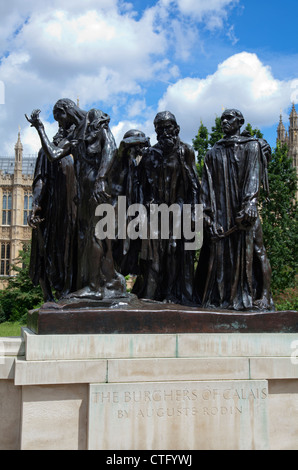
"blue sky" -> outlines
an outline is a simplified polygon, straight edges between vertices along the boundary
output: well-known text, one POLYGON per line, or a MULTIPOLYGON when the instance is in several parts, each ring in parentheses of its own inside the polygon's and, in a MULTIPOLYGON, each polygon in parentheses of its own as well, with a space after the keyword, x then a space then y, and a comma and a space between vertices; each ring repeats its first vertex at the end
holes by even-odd
POLYGON ((0 155, 12 155, 20 125, 25 154, 37 152, 40 144, 35 130, 29 126, 23 115, 39 107, 50 138, 56 133, 57 126, 52 117, 52 107, 59 98, 66 97, 79 101, 84 110, 97 107, 110 114, 112 130, 118 144, 126 131, 138 127, 154 140, 153 118, 158 111, 168 109, 175 114, 181 128, 181 138, 190 144, 202 120, 209 129, 224 108, 236 107, 242 111, 247 121, 260 128, 271 145, 275 146, 276 130, 281 112, 286 126, 292 102, 298 103, 298 60, 296 24, 298 15, 298 4, 293 0, 276 1, 255 0, 49 0, 12 0, 0 4, 0 155))

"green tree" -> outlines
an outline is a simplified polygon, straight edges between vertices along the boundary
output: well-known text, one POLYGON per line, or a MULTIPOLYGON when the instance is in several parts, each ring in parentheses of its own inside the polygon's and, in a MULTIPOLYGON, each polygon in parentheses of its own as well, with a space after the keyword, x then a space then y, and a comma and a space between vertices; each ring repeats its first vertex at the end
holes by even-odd
POLYGON ((199 177, 201 178, 204 161, 205 156, 209 147, 209 135, 208 130, 201 121, 200 127, 199 127, 197 136, 193 139, 193 146, 195 150, 196 152, 197 150, 197 168, 199 177))
POLYGON ((263 138, 263 135, 261 131, 257 128, 253 129, 250 123, 248 123, 245 129, 245 131, 249 133, 252 137, 255 137, 261 139, 263 138))
POLYGON ((288 147, 279 145, 273 151, 271 160, 268 166, 268 173, 270 193, 269 198, 263 192, 261 200, 261 213, 264 237, 264 241, 272 269, 272 291, 279 292, 295 286, 295 280, 297 275, 298 261, 298 209, 295 197, 297 186, 297 180, 296 171, 293 167, 291 158, 288 157, 288 147))
POLYGON ((29 276, 30 254, 30 245, 24 245, 15 264, 12 268, 17 274, 8 279, 8 284, 6 289, 0 292, 0 321, 20 321, 25 320, 28 311, 37 307, 43 303, 43 295, 40 287, 34 287, 29 276))
POLYGON ((212 148, 215 144, 217 141, 221 140, 224 136, 223 129, 222 131, 221 119, 220 117, 216 117, 215 120, 215 124, 216 125, 212 126, 210 135, 208 143, 209 144, 209 148, 212 148))

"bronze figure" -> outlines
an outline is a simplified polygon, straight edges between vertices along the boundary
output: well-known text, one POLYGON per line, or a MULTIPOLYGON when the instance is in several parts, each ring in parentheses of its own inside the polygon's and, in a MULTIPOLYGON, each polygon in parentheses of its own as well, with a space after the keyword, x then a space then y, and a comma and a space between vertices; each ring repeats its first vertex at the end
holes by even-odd
MULTIPOLYGON (((43 150, 50 162, 55 162, 72 155, 74 159, 74 164, 77 186, 77 220, 76 243, 76 285, 70 295, 74 297, 100 300, 104 298, 114 298, 126 295, 126 287, 124 278, 115 270, 112 253, 112 240, 107 239, 101 240, 97 239, 95 234, 96 218, 95 213, 97 205, 110 200, 110 174, 117 152, 116 144, 109 127, 110 116, 95 108, 87 112, 82 110, 72 101, 68 99, 61 99, 55 105, 53 111, 54 118, 64 132, 64 138, 58 143, 50 142, 45 132, 43 124, 39 118, 39 110, 33 111, 30 118, 26 116, 31 125, 37 129, 41 142, 43 150)), ((71 191, 72 187, 66 190, 71 191)))
POLYGON ((271 157, 271 148, 265 140, 252 137, 245 131, 241 134, 244 119, 242 113, 235 109, 226 110, 221 118, 224 135, 205 156, 201 185, 198 179, 193 148, 180 141, 180 128, 174 115, 168 111, 157 113, 154 123, 158 143, 152 147, 144 132, 133 129, 125 134, 118 149, 109 126, 110 116, 96 109, 85 112, 69 99, 61 99, 54 105, 53 114, 60 131, 50 143, 36 109, 27 120, 37 129, 42 145, 38 158, 33 186, 33 209, 29 222, 33 228, 31 270, 33 282, 42 284, 45 300, 53 300, 53 290, 59 299, 79 298, 97 300, 127 297, 124 275, 135 274, 137 278, 132 292, 140 299, 221 310, 252 311, 273 311, 274 307, 270 290, 271 270, 264 245, 261 222, 258 210, 258 201, 261 184, 268 192, 267 164, 271 157), (188 214, 192 228, 196 220, 196 210, 200 202, 203 208, 204 222, 204 241, 195 271, 195 250, 185 243, 189 241, 181 228, 186 218, 184 208, 191 208, 188 214), (116 237, 101 238, 96 230, 97 222, 96 210, 99 205, 103 211, 105 203, 114 208, 116 231, 116 237), (138 237, 132 238, 128 229, 133 213, 128 209, 136 206, 142 214, 138 223, 144 222, 138 237), (168 219, 168 235, 164 236, 163 223, 154 225, 165 206, 168 219), (123 208, 125 227, 120 226, 120 217, 123 208))
MULTIPOLYGON (((118 214, 118 207, 119 197, 125 197, 124 205, 126 210, 134 204, 138 204, 139 200, 139 189, 138 168, 145 148, 150 147, 150 140, 142 131, 135 129, 130 129, 123 137, 120 143, 116 160, 113 169, 112 183, 113 187, 112 193, 115 200, 114 206, 118 214)), ((113 245, 113 253, 115 262, 118 269, 123 275, 135 275, 139 274, 139 256, 141 245, 141 239, 131 240, 127 235, 124 239, 117 238, 113 245)), ((128 215, 123 222, 117 219, 116 234, 118 234, 119 223, 125 223, 124 231, 132 218, 128 215)))
POLYGON ((201 251, 196 273, 195 287, 198 301, 204 308, 229 309, 241 311, 260 310, 270 310, 274 308, 270 290, 271 270, 263 243, 261 223, 258 211, 258 200, 261 182, 265 181, 266 171, 265 159, 268 148, 265 142, 246 135, 241 135, 240 130, 244 122, 243 113, 234 109, 224 111, 221 118, 224 136, 207 154, 205 158, 201 186, 200 201, 203 205, 204 217, 204 243, 201 251))
MULTIPOLYGON (((147 208, 149 224, 151 215, 150 208, 152 204, 159 206, 164 204, 169 208, 173 205, 179 206, 180 217, 180 224, 182 220, 183 205, 188 204, 194 206, 198 197, 199 185, 195 165, 195 155, 193 149, 181 141, 179 136, 180 128, 173 113, 166 111, 157 114, 154 121, 158 143, 152 147, 144 150, 142 159, 139 165, 139 202, 147 208)), ((163 238, 159 226, 155 237, 142 240, 142 245, 140 257, 140 273, 137 278, 133 291, 140 298, 184 304, 189 304, 193 301, 194 251, 185 251, 185 240, 182 233, 180 238, 174 237, 174 218, 171 217, 169 227, 169 233, 167 239, 163 238)))
MULTIPOLYGON (((76 218, 77 209, 75 204, 76 188, 73 159, 70 155, 58 162, 50 162, 45 153, 41 148, 37 158, 32 188, 33 195, 32 210, 27 222, 33 228, 32 235, 30 267, 30 276, 34 285, 41 285, 45 302, 55 301, 55 297, 59 299, 64 297, 73 291, 76 281, 75 258, 75 241, 76 218)), ((64 131, 60 128, 53 141, 57 146, 63 138, 64 131)))

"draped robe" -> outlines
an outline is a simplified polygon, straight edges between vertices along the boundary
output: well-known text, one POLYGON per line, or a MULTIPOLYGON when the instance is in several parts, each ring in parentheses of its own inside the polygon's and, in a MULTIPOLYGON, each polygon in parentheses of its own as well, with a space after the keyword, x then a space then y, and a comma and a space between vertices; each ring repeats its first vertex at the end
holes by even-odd
POLYGON ((42 148, 37 158, 32 189, 34 197, 33 202, 41 207, 40 217, 44 220, 32 233, 31 257, 30 262, 30 276, 35 286, 43 279, 47 279, 49 288, 53 289, 58 297, 63 297, 71 292, 76 282, 75 259, 75 240, 76 218, 77 209, 74 201, 76 196, 76 183, 74 171, 73 159, 70 155, 58 162, 49 162, 42 148))
POLYGON ((197 268, 195 281, 197 298, 203 307, 212 308, 243 310, 263 309, 268 310, 273 308, 270 287, 271 270, 263 243, 261 223, 259 217, 251 224, 240 223, 241 215, 250 208, 257 208, 258 199, 262 175, 262 150, 259 140, 241 136, 221 139, 206 155, 202 176, 200 201, 203 206, 205 223, 204 240, 197 268), (213 237, 210 233, 210 225, 221 235, 213 237))
MULTIPOLYGON (((185 239, 183 235, 178 239, 173 238, 173 222, 170 222, 169 238, 163 240, 160 230, 160 226, 156 239, 147 239, 142 241, 140 268, 141 273, 138 277, 133 292, 140 297, 160 301, 166 300, 180 304, 190 305, 193 300, 194 268, 194 252, 185 250, 185 239)), ((183 143, 178 139, 176 146, 169 154, 165 154, 159 144, 146 150, 139 166, 139 182, 140 188, 139 201, 148 209, 148 220, 150 224, 150 204, 160 205, 165 204, 169 207, 174 204, 180 207, 182 221, 184 204, 190 204, 194 206, 198 202, 199 184, 195 167, 195 156, 191 147, 183 143)))
POLYGON ((75 295, 79 297, 106 298, 120 297, 126 295, 125 279, 115 270, 112 249, 112 240, 108 239, 100 240, 96 237, 96 225, 98 221, 95 212, 98 204, 93 197, 99 179, 104 179, 108 183, 107 191, 111 189, 111 171, 117 152, 117 147, 109 126, 110 117, 98 109, 92 109, 74 130, 72 135, 68 136, 68 140, 73 142, 72 153, 74 157, 75 171, 78 189, 77 236, 77 282, 75 295))

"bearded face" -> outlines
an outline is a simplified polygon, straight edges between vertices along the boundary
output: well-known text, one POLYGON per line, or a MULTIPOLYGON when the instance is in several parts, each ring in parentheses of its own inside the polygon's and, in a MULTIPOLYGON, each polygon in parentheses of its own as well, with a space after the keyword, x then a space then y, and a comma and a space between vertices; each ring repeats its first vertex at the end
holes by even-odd
POLYGON ((177 140, 179 132, 179 127, 172 122, 170 121, 159 122, 155 129, 156 130, 157 138, 158 142, 163 150, 165 151, 169 151, 173 149, 175 147, 177 140))

